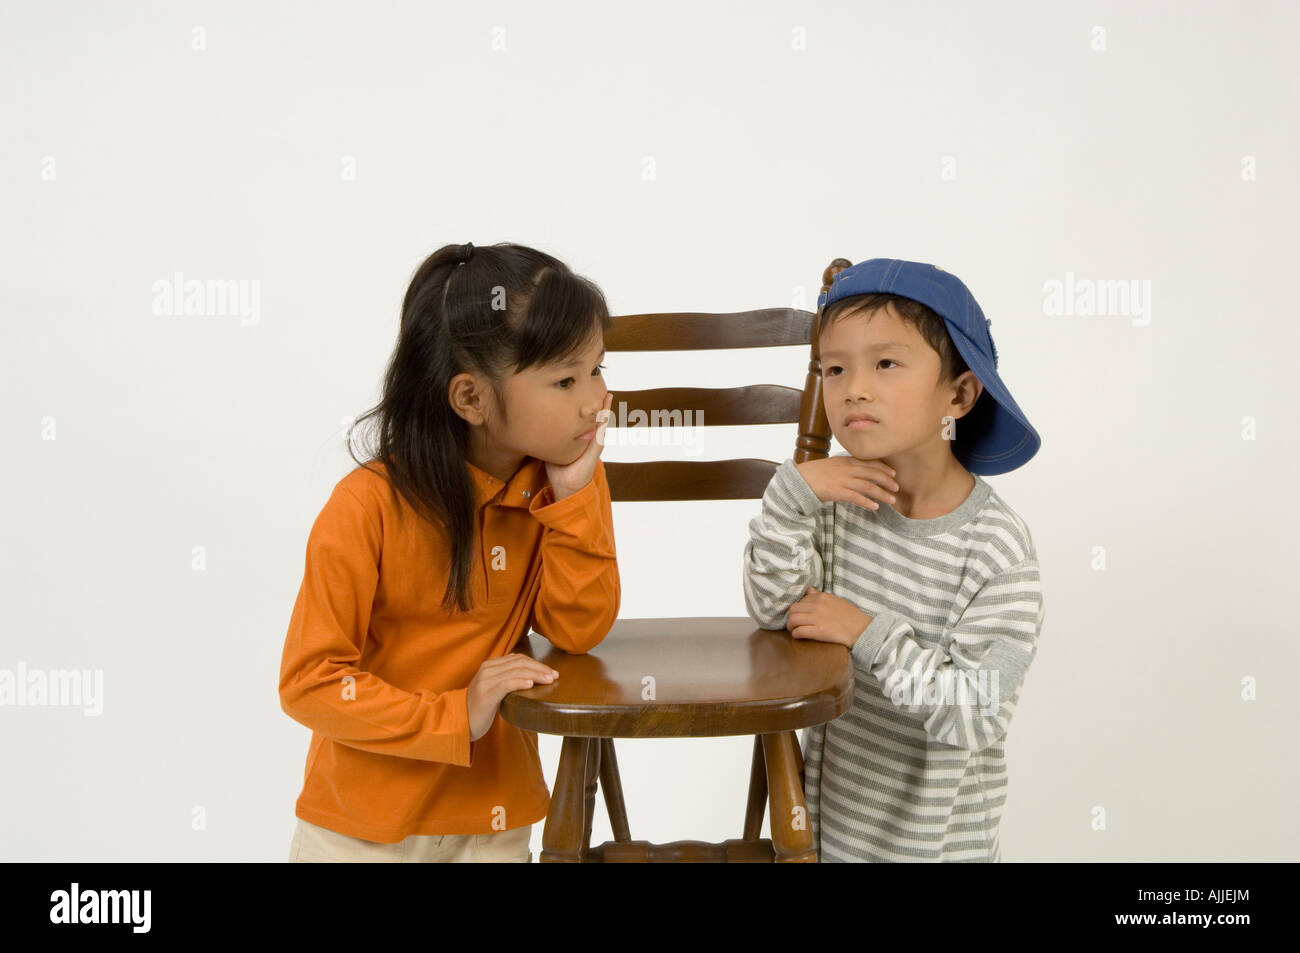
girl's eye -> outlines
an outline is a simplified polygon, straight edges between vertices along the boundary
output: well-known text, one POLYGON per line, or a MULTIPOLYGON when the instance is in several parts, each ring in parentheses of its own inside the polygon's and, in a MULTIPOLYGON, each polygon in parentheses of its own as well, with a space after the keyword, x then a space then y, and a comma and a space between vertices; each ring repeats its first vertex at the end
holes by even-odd
POLYGON ((825 370, 826 376, 836 376, 834 372, 842 370, 842 368, 838 366, 831 366, 825 370))
MULTIPOLYGON (((569 389, 569 385, 575 382, 575 378, 571 377, 568 377, 556 383, 562 389, 569 389)), ((593 372, 592 376, 600 376, 598 372, 607 366, 603 365, 597 365, 597 368, 593 372)))
POLYGON ((895 362, 890 359, 880 359, 882 360, 878 363, 883 363, 896 364, 896 362, 895 362))

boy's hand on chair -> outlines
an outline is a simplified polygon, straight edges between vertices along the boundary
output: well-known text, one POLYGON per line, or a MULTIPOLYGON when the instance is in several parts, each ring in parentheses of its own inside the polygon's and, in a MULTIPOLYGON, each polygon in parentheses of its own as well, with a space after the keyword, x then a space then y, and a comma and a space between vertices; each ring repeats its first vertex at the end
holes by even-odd
POLYGON ((528 656, 515 653, 498 658, 489 659, 482 663, 468 688, 467 703, 471 742, 487 733, 497 716, 502 699, 508 693, 533 687, 535 682, 550 684, 558 677, 558 672, 528 656))
POLYGON ((894 478, 896 472, 879 460, 860 460, 851 456, 838 455, 796 464, 798 472, 820 500, 849 502, 870 509, 878 509, 880 505, 867 497, 872 497, 892 504, 896 500, 890 491, 896 492, 900 489, 894 478))
POLYGON ((789 609, 788 629, 794 637, 842 644, 851 649, 864 631, 874 619, 846 599, 808 586, 804 596, 789 609))
POLYGON ((602 409, 598 411, 596 416, 597 424, 594 435, 583 454, 570 464, 561 466, 547 463, 546 468, 555 501, 558 501, 577 492, 590 483, 593 477, 597 460, 603 450, 606 429, 614 392, 607 392, 602 409))

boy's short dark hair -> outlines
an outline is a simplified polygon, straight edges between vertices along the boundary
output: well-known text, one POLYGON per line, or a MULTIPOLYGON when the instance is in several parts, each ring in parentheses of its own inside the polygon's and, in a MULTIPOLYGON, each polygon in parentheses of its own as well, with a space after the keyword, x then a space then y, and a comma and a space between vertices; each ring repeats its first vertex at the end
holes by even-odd
POLYGON ((940 357, 941 364, 939 382, 944 383, 953 381, 969 367, 954 345, 943 318, 926 305, 912 299, 890 293, 874 292, 866 294, 849 296, 836 301, 823 311, 818 328, 818 337, 834 322, 852 312, 871 314, 891 303, 902 320, 915 328, 940 357))

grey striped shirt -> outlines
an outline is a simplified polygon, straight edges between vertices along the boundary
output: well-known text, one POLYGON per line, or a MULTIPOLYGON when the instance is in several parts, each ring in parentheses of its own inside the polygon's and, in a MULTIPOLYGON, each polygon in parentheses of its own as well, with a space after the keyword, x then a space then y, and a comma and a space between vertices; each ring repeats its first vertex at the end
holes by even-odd
POLYGON ((764 495, 761 514, 750 521, 750 539, 745 548, 743 583, 748 613, 762 628, 786 628, 789 610, 809 585, 846 599, 873 618, 851 650, 855 673, 854 706, 837 719, 805 730, 801 739, 809 820, 821 861, 1001 861, 999 826, 1007 789, 1005 737, 1027 667, 1035 655, 1044 612, 1037 556, 1028 526, 978 474, 969 497, 953 512, 933 519, 907 519, 885 502, 875 511, 852 503, 820 501, 789 458, 780 465, 764 495))

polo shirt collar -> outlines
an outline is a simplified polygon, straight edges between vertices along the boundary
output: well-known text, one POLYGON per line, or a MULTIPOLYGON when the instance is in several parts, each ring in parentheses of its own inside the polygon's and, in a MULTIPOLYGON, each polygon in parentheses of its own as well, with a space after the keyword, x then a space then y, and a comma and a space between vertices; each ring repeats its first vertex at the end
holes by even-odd
POLYGON ((516 472, 506 483, 482 470, 467 460, 466 465, 475 487, 476 509, 500 496, 499 505, 527 508, 548 483, 545 462, 533 457, 527 457, 516 472))

